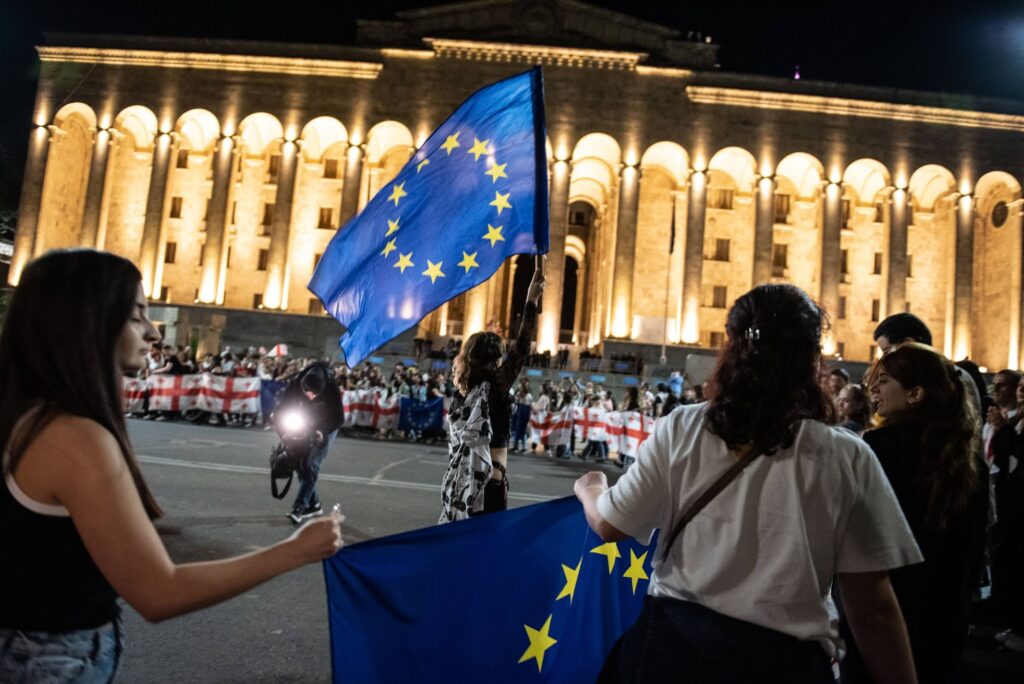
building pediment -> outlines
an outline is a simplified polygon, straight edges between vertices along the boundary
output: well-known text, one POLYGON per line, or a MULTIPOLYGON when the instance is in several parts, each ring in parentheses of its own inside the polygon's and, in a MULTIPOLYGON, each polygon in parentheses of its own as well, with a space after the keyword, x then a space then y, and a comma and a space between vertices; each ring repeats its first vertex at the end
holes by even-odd
POLYGON ((506 45, 529 45, 608 52, 642 53, 644 64, 704 69, 715 67, 718 46, 683 34, 678 30, 574 0, 473 0, 401 12, 391 21, 357 21, 357 43, 364 47, 423 48, 427 39, 502 43, 506 45))

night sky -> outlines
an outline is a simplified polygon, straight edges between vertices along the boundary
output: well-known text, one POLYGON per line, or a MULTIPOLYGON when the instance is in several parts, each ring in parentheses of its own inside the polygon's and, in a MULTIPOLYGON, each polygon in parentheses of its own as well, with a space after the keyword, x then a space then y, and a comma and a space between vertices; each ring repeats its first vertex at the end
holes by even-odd
MULTIPOLYGON (((763 1, 754 4, 687 0, 596 0, 591 3, 684 31, 700 31, 720 45, 719 62, 724 71, 791 77, 797 64, 804 79, 983 95, 1024 101, 1024 1, 862 0, 839 2, 820 0, 812 4, 763 1)), ((270 3, 183 0, 154 3, 96 0, 0 0, 0 165, 0 210, 16 208, 38 65, 34 49, 44 31, 83 32, 207 37, 345 44, 353 41, 355 18, 388 18, 398 10, 444 3, 421 0, 395 0, 270 3)))

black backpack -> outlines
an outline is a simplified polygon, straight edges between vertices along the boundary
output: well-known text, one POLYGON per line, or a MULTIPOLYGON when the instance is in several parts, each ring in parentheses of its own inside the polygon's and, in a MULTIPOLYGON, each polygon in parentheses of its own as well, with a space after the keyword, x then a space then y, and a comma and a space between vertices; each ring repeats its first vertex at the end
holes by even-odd
POLYGON ((293 479, 295 471, 300 467, 303 459, 302 455, 291 452, 282 442, 274 447, 270 456, 270 470, 272 495, 278 499, 282 499, 287 494, 293 479), (279 492, 278 480, 287 478, 283 488, 279 492))

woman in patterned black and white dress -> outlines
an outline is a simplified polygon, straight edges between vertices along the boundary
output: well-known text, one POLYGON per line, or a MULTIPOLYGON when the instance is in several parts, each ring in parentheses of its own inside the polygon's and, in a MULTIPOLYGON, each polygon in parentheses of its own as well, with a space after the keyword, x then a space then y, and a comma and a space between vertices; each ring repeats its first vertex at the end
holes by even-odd
POLYGON ((442 482, 442 511, 439 522, 450 522, 478 514, 506 510, 508 489, 507 468, 508 445, 514 404, 510 392, 523 366, 536 332, 538 304, 544 288, 543 258, 539 258, 528 292, 520 330, 512 346, 507 351, 501 337, 492 332, 479 332, 469 337, 453 363, 453 378, 457 392, 448 413, 449 453, 450 461, 442 482))

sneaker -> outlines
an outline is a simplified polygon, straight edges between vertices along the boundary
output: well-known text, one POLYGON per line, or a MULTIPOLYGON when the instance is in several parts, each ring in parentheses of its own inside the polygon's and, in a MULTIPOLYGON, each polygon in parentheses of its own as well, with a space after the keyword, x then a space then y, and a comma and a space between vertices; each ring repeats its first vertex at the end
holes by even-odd
POLYGON ((1019 653, 1024 653, 1024 637, 1021 636, 1014 632, 1011 632, 1006 638, 1003 644, 1009 650, 1019 653))
POLYGON ((1000 644, 1005 644, 1008 638, 1013 632, 1011 629, 1005 629, 995 634, 993 638, 1000 644))
POLYGON ((322 506, 320 502, 316 502, 305 509, 301 514, 301 519, 304 520, 314 517, 319 516, 323 514, 322 506))
POLYGON ((293 523, 297 525, 301 523, 303 519, 303 517, 300 511, 292 510, 287 516, 293 523))

